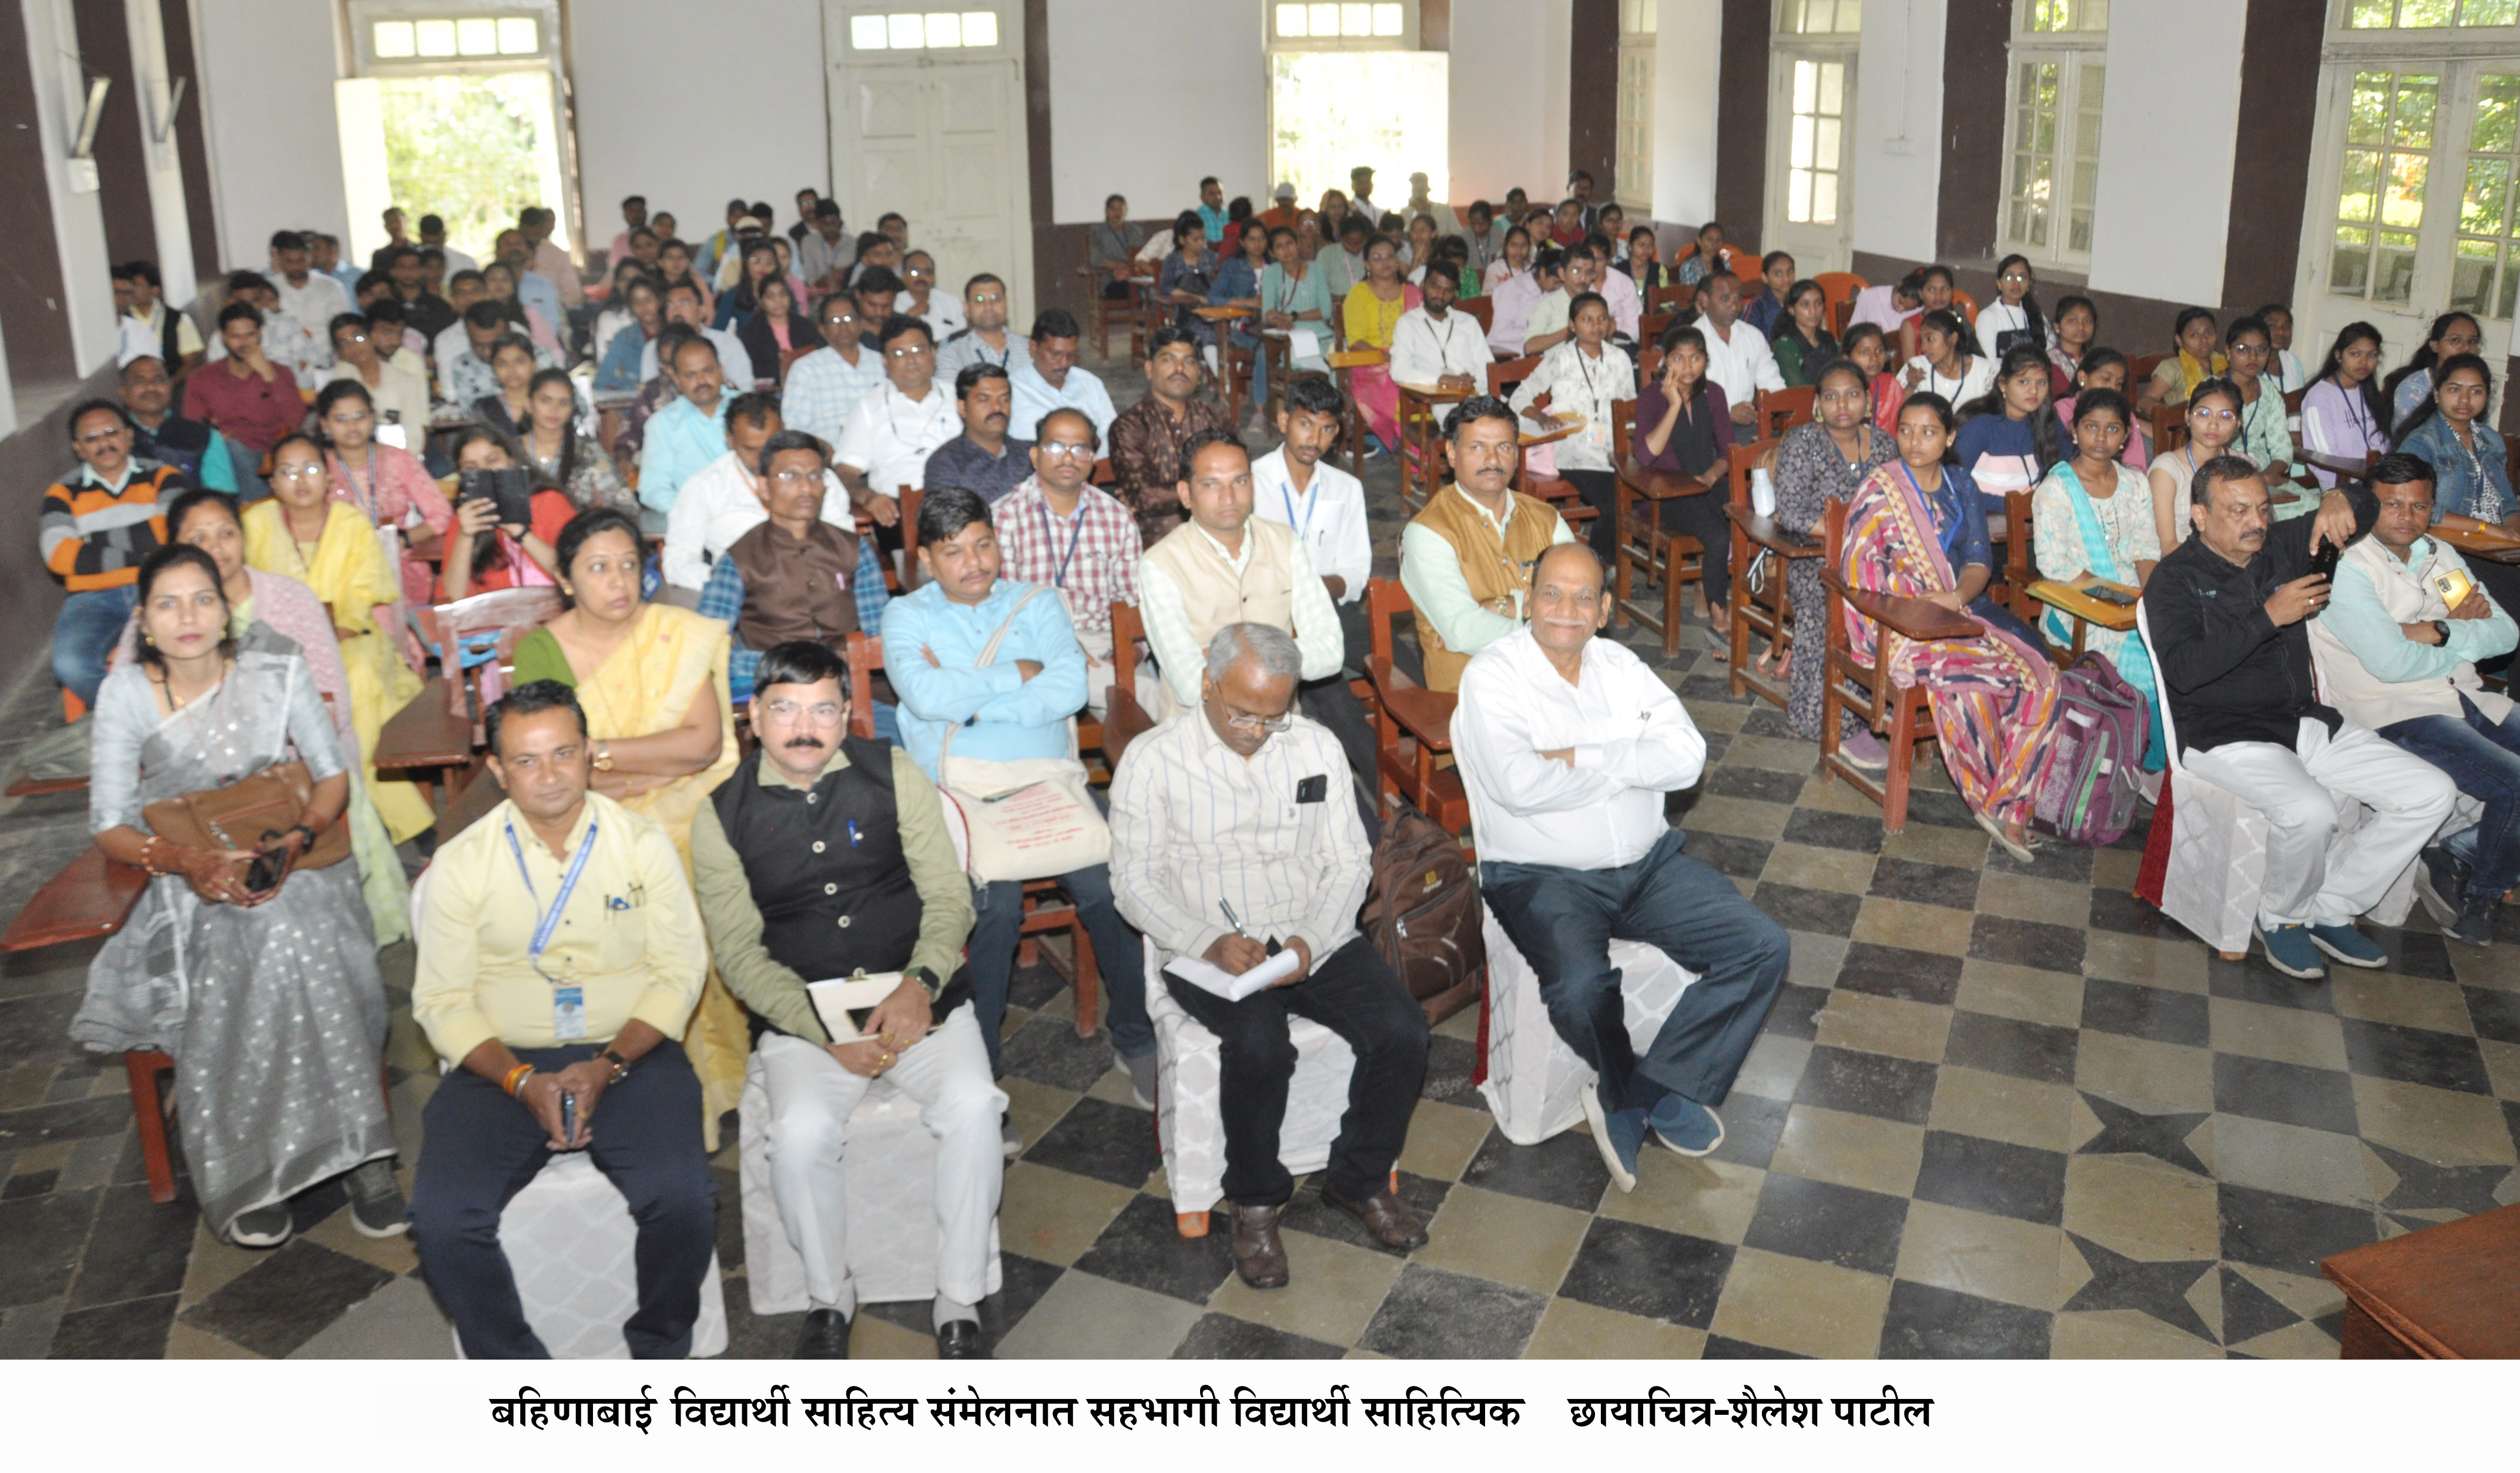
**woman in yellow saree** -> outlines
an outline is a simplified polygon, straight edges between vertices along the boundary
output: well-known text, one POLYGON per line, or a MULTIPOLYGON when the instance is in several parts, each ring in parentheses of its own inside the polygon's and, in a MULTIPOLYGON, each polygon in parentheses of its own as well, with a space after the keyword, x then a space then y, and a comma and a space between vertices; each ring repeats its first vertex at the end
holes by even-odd
MULTIPOLYGON (((514 660, 514 683, 550 679, 575 688, 596 748, 595 789, 665 826, 689 869, 690 825, 699 806, 740 762, 731 710, 726 698, 731 633, 723 622, 641 599, 644 546, 638 523, 617 510, 599 508, 580 513, 561 531, 555 548, 567 610, 518 642, 514 660)), ((682 1043, 702 1084, 705 1146, 717 1149, 717 1121, 740 1097, 750 1043, 744 1011, 713 972, 682 1043)))
POLYGON ((399 844, 433 825, 434 815, 412 782, 379 781, 372 762, 382 728, 422 690, 422 683, 392 647, 393 632, 379 627, 375 609, 398 603, 404 594, 397 570, 388 561, 373 522, 354 506, 329 500, 329 479, 322 450, 302 433, 284 436, 273 450, 272 497, 247 508, 242 516, 247 565, 297 579, 330 608, 347 680, 364 786, 393 842, 399 844))

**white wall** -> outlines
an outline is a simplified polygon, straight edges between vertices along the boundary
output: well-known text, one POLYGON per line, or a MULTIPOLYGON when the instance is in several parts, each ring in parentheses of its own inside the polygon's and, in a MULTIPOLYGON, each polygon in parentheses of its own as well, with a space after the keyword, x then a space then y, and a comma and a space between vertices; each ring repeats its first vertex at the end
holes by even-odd
POLYGON ((202 110, 222 259, 196 264, 202 273, 267 267, 269 236, 280 229, 310 229, 349 238, 334 95, 338 67, 334 6, 327 0, 255 0, 250 4, 196 4, 199 73, 190 92, 202 110))
MULTIPOLYGON (((607 246, 622 227, 618 201, 629 193, 646 194, 652 211, 672 211, 685 238, 698 240, 722 227, 725 201, 736 196, 773 203, 781 229, 793 222, 794 194, 808 185, 828 195, 832 184, 822 7, 818 0, 745 0, 740 7, 702 8, 671 0, 576 0, 569 6, 569 69, 575 96, 579 170, 587 235, 596 249, 607 246)), ((873 220, 851 220, 851 231, 873 229, 873 220)))
POLYGON ((76 370, 82 377, 113 359, 118 341, 100 193, 71 193, 67 158, 84 109, 85 85, 77 55, 75 28, 67 0, 27 0, 22 9, 54 225, 54 240, 43 245, 56 252, 62 268, 65 315, 70 334, 76 370))
POLYGON ((1718 101, 1720 85, 1721 0, 1661 0, 1658 10, 1654 83, 1652 214, 1656 220, 1693 226, 1715 215, 1718 101))
POLYGON ((2112 8, 2090 282, 2091 288, 2175 302, 2218 303, 2222 295, 2240 85, 2238 60, 2244 46, 2244 7, 2197 5, 2192 0, 2121 0, 2112 8), (2178 229, 2165 229, 2159 212, 2166 182, 2176 179, 2178 229))
POLYGON ((1199 179, 1217 175, 1227 195, 1265 201, 1270 189, 1261 12, 1239 0, 1048 0, 1054 221, 1068 223, 1099 221, 1107 194, 1128 196, 1133 214, 1148 218, 1195 203, 1199 179))
MULTIPOLYGON (((1942 145, 1945 0, 1906 0, 1905 4, 1878 3, 1865 6, 1857 76, 1856 124, 1852 140, 1854 184, 1853 249, 1920 261, 1935 259, 1942 145)), ((2001 92, 1991 94, 1987 106, 2001 107, 2001 92)))
MULTIPOLYGON (((1533 201, 1554 200, 1562 190, 1567 156, 1568 88, 1571 0, 1454 0, 1449 69, 1450 202, 1461 208, 1481 198, 1501 203, 1510 187, 1521 186, 1533 201)), ((1403 189, 1381 188, 1395 202, 1407 193, 1403 189)))

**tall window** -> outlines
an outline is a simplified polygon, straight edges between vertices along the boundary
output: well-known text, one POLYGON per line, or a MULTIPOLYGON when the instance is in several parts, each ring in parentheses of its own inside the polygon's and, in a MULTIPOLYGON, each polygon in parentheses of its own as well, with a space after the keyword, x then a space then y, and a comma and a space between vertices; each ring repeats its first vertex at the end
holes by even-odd
POLYGON ((2438 72, 2365 69, 2355 74, 2347 126, 2328 286, 2332 293, 2387 303, 2407 303, 2412 296, 2417 250, 2435 137, 2441 77, 2438 72))
POLYGON ((2095 200, 2105 70, 2108 0, 2015 0, 2015 23, 2010 55, 2006 195, 2000 234, 2006 246, 2039 260, 2070 265, 2088 263, 2095 200))
POLYGON ((1621 0, 1621 30, 1617 95, 1616 198, 1634 217, 1649 213, 1652 203, 1652 106, 1658 22, 1658 0, 1621 0))
POLYGON ((1395 208, 1410 196, 1409 174, 1426 172, 1430 199, 1449 199, 1449 56, 1418 50, 1418 3, 1278 3, 1266 0, 1273 181, 1291 181, 1299 201, 1309 206, 1328 189, 1348 190, 1354 166, 1374 168, 1376 203, 1395 208))
POLYGON ((1862 0, 1783 0, 1778 20, 1779 32, 1796 40, 1778 49, 1776 58, 1785 118, 1782 220, 1789 226, 1837 226, 1847 194, 1843 187, 1847 126, 1853 108, 1851 70, 1862 23, 1862 0))
POLYGON ((2504 320, 2512 317, 2520 281, 2520 208, 2515 208, 2513 187, 2520 174, 2515 123, 2520 123, 2520 75, 2506 72, 2479 75, 2467 147, 2467 162, 2448 301, 2450 308, 2504 320))

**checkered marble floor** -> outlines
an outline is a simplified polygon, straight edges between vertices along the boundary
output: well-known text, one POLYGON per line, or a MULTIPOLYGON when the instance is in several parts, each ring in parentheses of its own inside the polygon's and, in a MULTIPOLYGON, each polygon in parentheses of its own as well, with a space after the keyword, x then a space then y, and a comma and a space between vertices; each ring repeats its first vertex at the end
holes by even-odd
MULTIPOLYGON (((1400 1177, 1432 1240, 1407 1258, 1378 1250, 1305 1183, 1285 1219, 1293 1282, 1262 1294, 1234 1278, 1224 1236, 1178 1236, 1149 1113, 1135 1107, 1104 1041, 1075 1038, 1071 999, 1046 966, 1019 973, 1004 1081, 1026 1149, 1006 1174, 1003 1290, 981 1312, 1000 1357, 2335 1356, 2342 1299, 2316 1272, 2328 1253, 2520 1199, 2520 911, 2489 951, 2452 947, 2423 919, 2382 936, 2391 967, 2301 984, 2252 959, 2229 964, 2130 895, 2143 832, 2102 851, 2048 845, 2027 866, 1994 853, 1938 769, 1922 773, 1907 829, 1886 839, 1870 803, 1813 773, 1815 748, 1789 737, 1775 707, 1730 696, 1723 666, 1693 623, 1675 662, 1625 632, 1672 679, 1709 741, 1707 778, 1671 804, 1692 855, 1723 871, 1793 933, 1792 974, 1723 1112, 1727 1144, 1700 1162, 1648 1146, 1635 1192, 1618 1192, 1582 1129, 1525 1148, 1499 1134, 1473 1087, 1475 1009, 1438 1028, 1400 1177)), ((224 1247, 202 1231, 190 1196, 162 1208, 147 1201, 119 1068, 79 1057, 63 1037, 89 953, 70 947, 0 964, 0 1356, 445 1356, 449 1339, 404 1239, 376 1243, 350 1232, 337 1186, 298 1201, 299 1237, 269 1254, 224 1247)), ((84 842, 75 801, 0 803, 0 914, 9 914, 84 842)), ((749 1315, 731 1148, 719 1159, 721 1254, 735 1356, 786 1356, 800 1317, 749 1315)), ((433 1070, 407 1018, 408 947, 385 954, 397 1008, 390 1053, 407 1168, 433 1070)), ((925 1304, 868 1307, 853 1333, 860 1358, 932 1355, 925 1304)), ((1400 522, 1389 461, 1367 465, 1386 572, 1400 522)), ((0 714, 3 748, 42 724, 45 698, 22 692, 0 714)))

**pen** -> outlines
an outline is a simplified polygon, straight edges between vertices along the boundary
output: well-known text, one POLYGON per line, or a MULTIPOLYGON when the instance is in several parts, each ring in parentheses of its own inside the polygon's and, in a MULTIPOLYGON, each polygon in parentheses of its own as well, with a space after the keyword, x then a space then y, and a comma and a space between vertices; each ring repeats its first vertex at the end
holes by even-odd
POLYGON ((1229 902, 1220 899, 1220 908, 1230 926, 1240 936, 1247 940, 1252 939, 1239 921, 1229 902))

